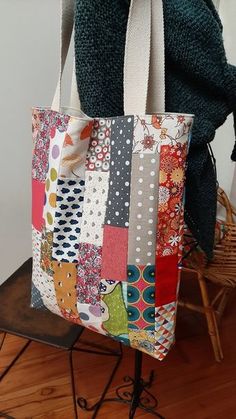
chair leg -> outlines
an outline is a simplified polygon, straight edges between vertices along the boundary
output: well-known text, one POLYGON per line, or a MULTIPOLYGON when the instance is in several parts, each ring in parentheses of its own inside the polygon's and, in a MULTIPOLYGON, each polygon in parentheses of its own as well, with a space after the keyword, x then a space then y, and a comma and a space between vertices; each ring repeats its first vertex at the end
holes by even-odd
POLYGON ((72 395, 73 399, 73 403, 74 409, 75 419, 78 419, 77 406, 76 396, 75 379, 74 375, 73 358, 73 349, 70 349, 69 352, 69 363, 70 367, 71 381, 72 395))
POLYGON ((198 272, 198 279, 201 292, 202 299, 205 313, 208 327, 208 333, 209 333, 213 348, 216 361, 220 363, 223 358, 223 354, 220 340, 217 322, 215 317, 215 313, 210 303, 205 279, 200 272, 199 274, 198 272))
POLYGON ((225 287, 223 291, 223 293, 219 303, 216 310, 216 313, 219 319, 221 318, 224 312, 229 299, 231 295, 234 291, 234 289, 233 288, 225 287))
POLYGON ((2 348, 6 337, 6 332, 2 332, 2 336, 3 335, 1 339, 0 348, 0 352, 2 348))

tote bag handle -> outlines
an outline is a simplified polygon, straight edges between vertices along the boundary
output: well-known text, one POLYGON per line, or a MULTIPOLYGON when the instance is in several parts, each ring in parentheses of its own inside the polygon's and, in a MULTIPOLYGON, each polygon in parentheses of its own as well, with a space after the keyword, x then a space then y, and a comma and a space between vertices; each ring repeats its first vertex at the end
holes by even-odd
MULTIPOLYGON (((57 85, 52 104, 51 109, 59 112, 61 107, 61 85, 62 77, 70 45, 71 41, 74 23, 74 0, 61 0, 60 5, 61 12, 60 13, 60 56, 59 73, 57 85)), ((75 62, 73 62, 72 80, 71 84, 70 103, 70 107, 76 109, 80 112, 80 106, 79 95, 77 90, 77 86, 75 70, 75 62)))
MULTIPOLYGON (((131 0, 128 22, 127 27, 125 52, 124 69, 124 109, 125 115, 132 114, 141 114, 161 112, 165 112, 164 63, 164 34, 163 11, 162 0, 131 0)), ((61 104, 61 80, 67 57, 72 35, 74 20, 74 0, 61 0, 61 34, 60 57, 60 66, 57 86, 52 105, 52 109, 59 111, 61 104)), ((70 106, 80 110, 80 105, 75 74, 75 66, 74 64, 71 89, 71 101, 70 106)))
POLYGON ((124 110, 126 115, 131 114, 141 114, 161 112, 165 112, 165 105, 164 52, 164 31, 163 8, 162 0, 131 0, 129 16, 127 28, 124 69, 124 110))

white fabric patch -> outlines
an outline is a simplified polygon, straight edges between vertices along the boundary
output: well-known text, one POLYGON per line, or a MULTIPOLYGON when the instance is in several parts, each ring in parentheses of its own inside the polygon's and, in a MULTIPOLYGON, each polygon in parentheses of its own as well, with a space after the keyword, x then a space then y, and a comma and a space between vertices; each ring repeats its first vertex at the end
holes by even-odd
POLYGON ((90 129, 88 129, 87 138, 82 137, 82 139, 80 138, 81 134, 85 128, 91 124, 91 121, 83 119, 70 118, 67 131, 64 142, 61 157, 59 177, 74 178, 79 177, 84 179, 86 157, 89 145, 90 137, 90 129))
POLYGON ((43 286, 40 287, 40 291, 44 305, 46 306, 46 308, 55 314, 60 316, 63 317, 63 316, 57 303, 56 295, 55 290, 53 278, 52 278, 43 271, 43 286))
POLYGON ((49 169, 47 175, 45 187, 46 195, 46 200, 44 205, 43 216, 45 221, 45 225, 47 230, 53 231, 54 225, 55 210, 56 204, 56 199, 57 181, 60 163, 61 154, 64 140, 66 133, 64 132, 60 132, 56 129, 56 134, 54 138, 50 140, 49 159, 49 169))
POLYGON ((43 284, 43 271, 41 268, 40 251, 41 253, 41 241, 42 233, 38 231, 32 226, 32 246, 33 264, 32 277, 32 281, 34 285, 37 289, 41 289, 41 288, 43 284))
POLYGON ((109 173, 105 172, 86 171, 85 176, 85 187, 84 202, 81 228, 80 243, 86 243, 93 244, 97 246, 102 246, 103 242, 103 226, 105 218, 106 206, 107 199, 108 193, 108 187, 109 173))

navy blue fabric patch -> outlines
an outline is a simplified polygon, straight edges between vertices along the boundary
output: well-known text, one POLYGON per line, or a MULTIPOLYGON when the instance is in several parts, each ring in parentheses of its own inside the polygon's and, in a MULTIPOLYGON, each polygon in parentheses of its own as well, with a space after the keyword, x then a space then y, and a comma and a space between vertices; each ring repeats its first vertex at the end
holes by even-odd
POLYGON ((57 206, 55 214, 55 223, 53 235, 53 253, 52 255, 53 259, 62 262, 76 263, 78 259, 77 250, 80 233, 80 227, 83 208, 84 192, 84 186, 85 184, 84 179, 78 178, 79 179, 59 178, 57 185, 57 206))

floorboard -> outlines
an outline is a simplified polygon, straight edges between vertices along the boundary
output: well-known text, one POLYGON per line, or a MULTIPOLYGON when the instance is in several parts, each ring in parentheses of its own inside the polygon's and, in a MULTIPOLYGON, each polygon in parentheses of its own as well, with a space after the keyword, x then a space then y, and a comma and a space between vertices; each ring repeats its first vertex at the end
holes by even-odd
MULTIPOLYGON (((166 359, 161 363, 144 354, 143 377, 147 379, 151 368, 155 370, 155 380, 151 391, 159 399, 159 411, 167 419, 236 419, 236 305, 232 302, 227 309, 220 328, 225 360, 219 364, 214 361, 213 353, 205 325, 204 318, 184 310, 179 310, 177 326, 177 343, 166 359)), ((37 343, 32 343, 24 354, 0 385, 0 410, 6 412, 16 419, 73 419, 73 411, 68 360, 68 353, 37 343)), ((81 396, 87 397, 90 403, 95 403, 105 383, 114 362, 113 358, 81 353, 76 353, 74 359, 77 383, 77 393, 81 396)), ((109 391, 108 396, 113 398, 115 389, 121 384, 124 376, 133 374, 133 350, 129 348, 124 348, 124 356, 120 367, 109 391)), ((5 368, 24 342, 22 339, 8 335, 6 341, 0 353, 0 373, 5 368)), ((114 403, 105 403, 100 412, 98 418, 109 419, 123 419, 128 418, 128 411, 126 406, 114 403)), ((87 330, 82 338, 89 341, 107 345, 114 348, 117 343, 87 330)), ((146 419, 150 416, 138 409, 136 417, 140 419, 146 419)), ((79 419, 91 419, 91 414, 79 411, 79 419)))

